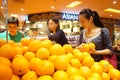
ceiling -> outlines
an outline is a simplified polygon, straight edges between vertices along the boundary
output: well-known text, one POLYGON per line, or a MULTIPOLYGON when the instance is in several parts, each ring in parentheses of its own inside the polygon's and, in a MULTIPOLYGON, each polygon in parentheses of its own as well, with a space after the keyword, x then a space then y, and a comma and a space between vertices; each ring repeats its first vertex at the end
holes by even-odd
MULTIPOLYGON (((114 8, 120 10, 120 0, 116 0, 118 2, 115 4, 111 3, 115 0, 78 0, 78 1, 82 1, 82 4, 79 5, 73 8, 66 8, 67 5, 74 1, 75 1, 77 0, 8 0, 8 14, 20 14, 18 15, 38 13, 53 11, 56 12, 65 12, 78 14, 81 10, 82 9, 87 8, 91 8, 93 10, 97 11, 99 13, 100 17, 110 18, 115 19, 120 19, 120 13, 117 13, 105 12, 104 9, 109 8, 114 8), (53 9, 50 7, 52 6, 56 7, 53 9), (25 10, 23 11, 19 10, 22 8, 25 10), (113 16, 110 16, 111 15, 113 16)), ((0 0, 0 6, 2 6, 2 0, 0 0)), ((3 10, 5 9, 0 9, 1 12, 5 11, 3 10)))

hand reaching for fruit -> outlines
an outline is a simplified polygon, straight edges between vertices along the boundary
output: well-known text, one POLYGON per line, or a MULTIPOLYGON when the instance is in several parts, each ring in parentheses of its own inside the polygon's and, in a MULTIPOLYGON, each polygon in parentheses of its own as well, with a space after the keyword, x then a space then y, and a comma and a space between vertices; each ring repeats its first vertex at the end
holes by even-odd
POLYGON ((91 54, 95 54, 96 52, 95 48, 90 47, 90 50, 88 52, 91 54))
POLYGON ((91 54, 96 53, 95 46, 95 44, 93 43, 84 43, 80 44, 80 45, 75 48, 77 48, 82 52, 89 52, 91 54))

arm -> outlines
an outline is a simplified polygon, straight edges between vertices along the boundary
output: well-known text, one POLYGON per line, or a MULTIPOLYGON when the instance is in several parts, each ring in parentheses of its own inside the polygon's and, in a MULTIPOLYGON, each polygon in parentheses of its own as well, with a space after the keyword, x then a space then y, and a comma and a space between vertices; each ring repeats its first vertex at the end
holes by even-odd
POLYGON ((107 49, 100 50, 96 50, 92 48, 91 48, 89 52, 89 53, 93 54, 104 55, 111 55, 111 53, 112 55, 111 50, 107 49))
POLYGON ((102 39, 103 43, 104 46, 102 47, 105 49, 101 50, 96 50, 91 48, 90 51, 90 53, 104 55, 111 55, 112 53, 112 44, 109 33, 108 29, 104 28, 103 28, 101 32, 101 34, 103 41, 102 39))
POLYGON ((60 35, 64 33, 63 32, 59 30, 59 31, 56 32, 56 34, 50 35, 48 37, 50 40, 55 41, 59 40, 60 39, 60 35))

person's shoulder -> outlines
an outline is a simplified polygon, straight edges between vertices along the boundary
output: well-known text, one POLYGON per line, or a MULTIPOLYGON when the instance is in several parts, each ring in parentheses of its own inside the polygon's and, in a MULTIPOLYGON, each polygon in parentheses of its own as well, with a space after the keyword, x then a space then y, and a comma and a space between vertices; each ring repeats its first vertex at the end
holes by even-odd
POLYGON ((102 28, 102 32, 105 34, 109 34, 109 30, 106 28, 102 28))
POLYGON ((58 29, 57 32, 62 32, 63 34, 64 31, 60 29, 58 29))
POLYGON ((108 28, 102 28, 103 32, 109 32, 108 28))
POLYGON ((1 33, 0 32, 1 37, 3 35, 6 35, 6 31, 5 31, 1 33))
POLYGON ((107 30, 109 29, 105 27, 103 28, 102 29, 106 31, 107 30))

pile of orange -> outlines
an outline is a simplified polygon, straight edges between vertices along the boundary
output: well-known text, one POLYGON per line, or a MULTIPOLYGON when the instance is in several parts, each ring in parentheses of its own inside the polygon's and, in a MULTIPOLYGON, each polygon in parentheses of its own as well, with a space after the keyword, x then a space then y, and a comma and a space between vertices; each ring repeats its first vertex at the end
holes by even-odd
POLYGON ((88 52, 91 48, 94 49, 95 49, 95 44, 91 42, 92 43, 85 43, 87 44, 83 43, 82 44, 78 46, 78 49, 83 52, 88 52))
POLYGON ((7 43, 3 40, 0 39, 0 80, 120 80, 120 71, 114 68, 109 62, 105 60, 101 60, 100 62, 95 62, 94 60, 89 53, 90 48, 91 48, 95 49, 95 45, 92 43, 86 44, 82 44, 82 47, 77 49, 76 47, 74 50, 70 44, 66 44, 63 46, 62 46, 59 44, 51 44, 53 43, 49 40, 39 41, 41 40, 30 40, 25 38, 23 39, 22 39, 20 43, 15 43, 15 42, 11 40, 7 43))

